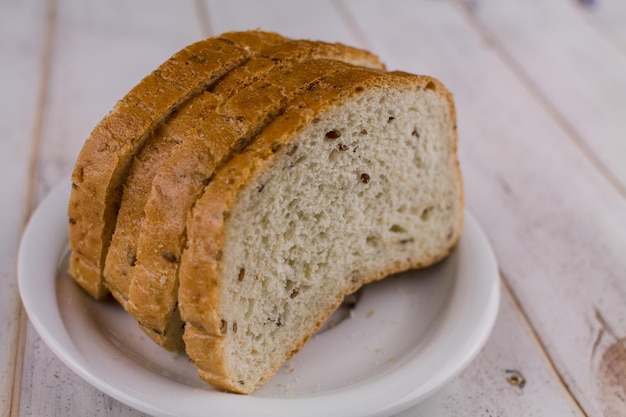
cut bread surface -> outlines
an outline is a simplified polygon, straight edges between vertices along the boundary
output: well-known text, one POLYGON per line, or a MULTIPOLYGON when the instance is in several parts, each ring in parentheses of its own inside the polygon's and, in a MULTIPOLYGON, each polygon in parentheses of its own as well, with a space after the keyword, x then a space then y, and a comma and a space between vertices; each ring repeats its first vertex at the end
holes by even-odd
POLYGON ((187 225, 188 241, 181 261, 179 299, 183 319, 187 321, 185 340, 187 351, 203 379, 223 389, 248 394, 273 375, 282 363, 298 351, 347 294, 368 282, 402 270, 429 265, 445 256, 458 240, 462 222, 462 191, 456 156, 455 114, 450 95, 437 80, 397 73, 371 74, 356 69, 337 73, 294 100, 289 109, 270 124, 246 150, 220 169, 194 208, 187 225))
POLYGON ((184 241, 185 218, 192 204, 201 193, 207 180, 233 149, 249 141, 254 135, 292 95, 296 94, 314 80, 337 69, 338 61, 345 61, 377 68, 384 68, 376 57, 364 51, 340 45, 306 41, 289 41, 266 48, 223 77, 206 92, 200 94, 180 109, 174 118, 150 139, 139 154, 128 178, 116 229, 106 262, 105 277, 114 295, 138 321, 142 329, 159 344, 171 350, 182 349, 182 324, 177 308, 177 268, 184 241), (320 57, 335 59, 300 66, 299 61, 320 57))
POLYGON ((72 252, 70 258, 70 274, 79 285, 95 298, 102 298, 108 294, 108 290, 104 284, 103 271, 106 255, 114 228, 122 192, 122 186, 133 158, 155 128, 183 103, 249 57, 249 50, 286 39, 277 34, 262 32, 240 32, 227 34, 195 43, 177 53, 133 88, 95 128, 79 154, 72 176, 72 191, 68 208, 69 223, 69 241, 72 252))

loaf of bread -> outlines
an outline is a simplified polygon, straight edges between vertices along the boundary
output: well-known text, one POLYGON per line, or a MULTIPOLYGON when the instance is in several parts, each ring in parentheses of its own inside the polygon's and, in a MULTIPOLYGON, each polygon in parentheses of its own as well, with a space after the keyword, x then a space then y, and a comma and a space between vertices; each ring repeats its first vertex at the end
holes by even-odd
POLYGON ((379 69, 384 68, 377 57, 368 52, 340 45, 306 41, 288 41, 269 46, 259 51, 240 66, 224 75, 206 91, 191 99, 177 111, 176 116, 149 138, 139 153, 127 179, 115 230, 107 256, 104 274, 106 283, 115 297, 137 320, 141 328, 155 341, 170 350, 183 350, 182 323, 177 309, 178 263, 183 247, 186 215, 216 168, 236 148, 243 146, 275 115, 288 100, 318 78, 339 68, 342 61, 379 69), (330 60, 310 61, 315 58, 326 58, 330 60))
MULTIPOLYGON (((185 96, 184 102, 169 105, 139 140, 128 134, 134 150, 123 153, 128 160, 114 181, 106 175, 76 185, 74 190, 98 189, 84 207, 85 192, 73 194, 70 203, 70 240, 79 260, 98 273, 97 286, 87 285, 75 266, 70 270, 76 281, 98 298, 109 288, 151 338, 168 349, 185 349, 203 379, 222 390, 249 394, 274 375, 280 366, 303 346, 348 294, 372 281, 403 270, 431 265, 444 257, 457 244, 462 228, 463 191, 456 153, 456 125, 453 98, 441 83, 430 77, 385 71, 377 58, 366 52, 339 45, 287 40, 278 35, 248 32, 229 35, 231 40, 258 37, 257 48, 245 47, 247 57, 185 96), (94 248, 84 229, 87 221, 100 224, 100 246, 94 248), (100 199, 112 182, 118 184, 113 197, 100 199), (111 217, 95 221, 94 206, 111 217)), ((74 174, 80 173, 94 148, 87 140, 74 174)))

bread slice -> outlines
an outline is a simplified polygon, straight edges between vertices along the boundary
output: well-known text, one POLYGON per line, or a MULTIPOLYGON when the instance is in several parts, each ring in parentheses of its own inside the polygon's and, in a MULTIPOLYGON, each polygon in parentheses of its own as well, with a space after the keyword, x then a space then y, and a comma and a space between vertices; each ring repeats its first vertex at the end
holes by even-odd
POLYGON ((291 97, 304 89, 317 79, 345 67, 335 60, 321 61, 311 60, 304 63, 300 59, 324 57, 382 68, 380 61, 371 54, 343 46, 304 41, 298 41, 272 48, 233 71, 182 110, 172 122, 171 130, 178 128, 179 144, 171 148, 169 156, 158 169, 153 180, 150 194, 145 202, 143 218, 139 226, 135 266, 129 270, 130 283, 127 309, 137 320, 143 330, 158 343, 169 349, 182 349, 182 324, 177 308, 178 264, 185 239, 185 222, 188 212, 214 171, 233 150, 244 145, 274 116, 291 97), (237 91, 237 86, 245 86, 237 91))
POLYGON ((195 43, 177 53, 133 88, 95 128, 79 154, 72 176, 72 191, 68 208, 69 224, 69 241, 72 251, 70 259, 70 276, 95 298, 102 298, 109 292, 104 284, 102 269, 113 230, 121 198, 122 186, 133 158, 149 136, 167 117, 187 100, 197 94, 250 56, 250 50, 258 49, 272 43, 281 42, 286 38, 276 34, 263 32, 240 32, 226 34, 195 43))
POLYGON ((458 241, 462 225, 463 194, 457 159, 455 115, 452 98, 442 84, 432 78, 398 73, 379 73, 353 68, 334 73, 299 96, 241 153, 236 155, 214 175, 187 221, 187 243, 180 262, 179 308, 186 323, 184 335, 187 353, 203 379, 219 388, 240 393, 250 393, 274 375, 283 362, 296 353, 347 295, 364 284, 402 270, 430 265, 445 256, 458 241))
POLYGON ((170 152, 181 143, 189 126, 197 124, 202 117, 220 103, 230 98, 233 94, 272 71, 278 70, 296 61, 313 57, 335 59, 369 67, 384 69, 383 65, 376 56, 366 51, 339 44, 330 44, 321 42, 285 40, 264 48, 241 65, 224 76, 210 88, 212 94, 208 103, 191 99, 170 120, 159 127, 148 139, 136 157, 124 185, 124 190, 114 232, 106 259, 104 274, 106 284, 115 298, 126 308, 132 273, 137 257, 137 241, 144 212, 144 207, 150 193, 152 182, 158 169, 169 156, 170 152), (202 106, 201 112, 197 109, 202 106))
MULTIPOLYGON (((137 243, 140 227, 143 220, 145 204, 150 194, 153 179, 159 168, 169 156, 171 151, 184 140, 184 136, 190 125, 197 123, 203 115, 197 109, 201 103, 196 103, 193 96, 152 133, 134 159, 126 179, 114 231, 104 265, 104 277, 106 285, 118 302, 127 310, 127 302, 132 273, 137 257, 137 243), (190 114, 196 115, 196 121, 184 116, 190 114)), ((202 107, 203 112, 210 111, 222 100, 227 98, 243 86, 250 83, 248 78, 261 75, 250 73, 251 64, 257 61, 256 56, 265 52, 274 50, 284 44, 294 43, 286 38, 278 38, 275 43, 255 45, 249 48, 250 58, 224 75, 211 86, 215 92, 215 84, 225 87, 216 87, 222 91, 210 104, 202 107)))

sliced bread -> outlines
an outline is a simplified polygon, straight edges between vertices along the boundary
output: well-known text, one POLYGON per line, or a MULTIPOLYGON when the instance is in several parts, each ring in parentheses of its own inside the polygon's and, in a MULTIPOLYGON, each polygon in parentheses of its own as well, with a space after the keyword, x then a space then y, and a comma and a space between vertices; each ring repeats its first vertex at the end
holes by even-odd
MULTIPOLYGON (((223 100, 229 97, 253 79, 262 75, 254 64, 257 60, 255 56, 279 49, 282 44, 290 44, 294 41, 278 38, 275 43, 254 45, 249 48, 250 58, 224 75, 216 82, 209 87, 213 92, 217 88, 221 92, 217 95, 204 95, 205 100, 196 100, 194 96, 167 118, 148 138, 135 157, 125 182, 114 231, 106 257, 104 268, 104 277, 106 285, 116 300, 126 309, 130 285, 137 256, 137 242, 144 215, 144 207, 150 194, 153 179, 161 165, 169 158, 171 151, 183 141, 190 126, 196 123, 206 112, 210 112, 223 100), (195 114, 196 121, 186 115, 195 114), (213 98, 208 104, 206 98, 213 98)), ((163 333, 164 329, 156 328, 156 334, 163 333)))
POLYGON ((225 77, 179 112, 171 124, 171 129, 179 128, 180 144, 171 148, 169 156, 159 167, 153 178, 150 194, 146 199, 137 239, 136 262, 129 275, 128 310, 137 320, 141 328, 158 343, 169 349, 182 349, 182 322, 177 308, 178 264, 185 241, 185 221, 189 211, 215 170, 233 150, 243 146, 275 116, 290 98, 302 91, 318 79, 346 66, 336 60, 318 60, 298 61, 307 58, 323 57, 368 64, 369 67, 381 68, 380 62, 370 54, 342 46, 308 42, 294 42, 286 48, 275 48, 249 61, 225 77), (244 78, 246 70, 250 75, 244 78))
POLYGON ((384 69, 383 65, 376 56, 366 51, 349 47, 341 44, 332 44, 302 40, 298 41, 286 40, 266 47, 224 76, 209 88, 212 95, 206 96, 201 100, 191 99, 155 131, 148 139, 135 158, 124 185, 124 190, 113 235, 106 259, 104 273, 106 284, 115 298, 126 308, 132 273, 137 257, 137 241, 144 213, 144 207, 150 193, 152 182, 157 171, 175 147, 182 142, 189 127, 195 124, 216 106, 228 99, 236 92, 261 78, 268 73, 285 67, 296 61, 312 57, 335 59, 369 67, 384 69))
POLYGON ((174 111, 188 99, 194 96, 249 57, 251 51, 286 39, 277 34, 262 32, 240 32, 226 34, 195 43, 177 53, 133 88, 95 128, 79 154, 72 176, 72 191, 68 208, 69 224, 69 241, 72 252, 70 259, 70 274, 79 285, 95 298, 101 298, 109 294, 103 279, 103 267, 116 219, 122 193, 122 186, 134 157, 151 133, 174 111))
POLYGON ((184 334, 187 353, 203 379, 221 389, 248 394, 274 375, 281 364, 297 352, 346 296, 364 284, 402 270, 429 265, 444 257, 459 239, 462 223, 463 192, 456 154, 455 111, 450 93, 436 79, 399 73, 383 73, 349 67, 318 81, 296 98, 241 153, 235 154, 213 177, 188 216, 186 246, 180 259, 178 296, 181 315, 186 324, 184 334))

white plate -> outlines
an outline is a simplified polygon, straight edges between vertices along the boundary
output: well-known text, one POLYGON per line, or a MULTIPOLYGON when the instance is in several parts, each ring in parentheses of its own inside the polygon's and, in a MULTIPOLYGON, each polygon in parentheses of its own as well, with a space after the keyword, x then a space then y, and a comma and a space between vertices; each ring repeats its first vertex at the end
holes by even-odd
POLYGON ((70 187, 67 179, 52 191, 34 214, 23 236, 18 261, 19 286, 24 306, 33 325, 50 348, 65 364, 89 383, 111 396, 146 413, 165 416, 234 416, 247 415, 264 416, 295 415, 388 416, 416 404, 459 373, 477 354, 487 339, 496 317, 499 301, 499 280, 495 258, 487 241, 473 217, 467 213, 463 236, 456 250, 443 262, 426 270, 403 273, 364 287, 360 300, 347 319, 313 337, 301 352, 282 368, 274 378, 252 395, 245 396, 215 391, 199 380, 185 355, 164 351, 143 335, 128 315, 115 302, 95 302, 79 289, 64 272, 67 252, 67 221, 66 210, 70 187))

